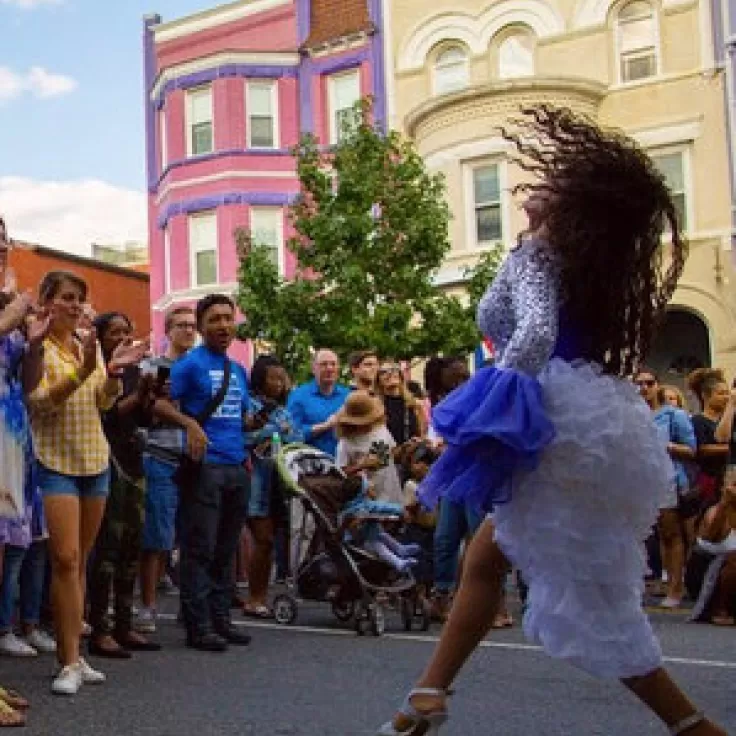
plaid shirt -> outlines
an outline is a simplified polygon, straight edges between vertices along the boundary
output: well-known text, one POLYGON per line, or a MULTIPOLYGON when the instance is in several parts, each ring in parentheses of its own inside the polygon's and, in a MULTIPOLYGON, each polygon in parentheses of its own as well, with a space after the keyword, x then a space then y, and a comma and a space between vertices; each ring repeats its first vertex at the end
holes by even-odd
POLYGON ((54 340, 47 338, 45 344, 43 375, 39 386, 29 397, 29 401, 36 456, 41 463, 53 471, 61 474, 75 476, 93 476, 104 472, 109 463, 109 446, 103 431, 100 412, 110 408, 120 392, 119 384, 114 393, 106 393, 105 386, 107 378, 102 355, 98 354, 97 368, 62 404, 55 404, 50 397, 50 391, 81 370, 81 360, 54 340))

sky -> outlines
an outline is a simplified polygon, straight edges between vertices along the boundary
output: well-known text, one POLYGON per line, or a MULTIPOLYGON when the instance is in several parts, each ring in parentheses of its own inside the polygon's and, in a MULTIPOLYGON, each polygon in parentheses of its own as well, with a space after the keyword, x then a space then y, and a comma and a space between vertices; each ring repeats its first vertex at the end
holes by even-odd
POLYGON ((84 255, 90 254, 91 243, 120 244, 130 240, 147 241, 144 161, 142 19, 145 14, 159 13, 165 22, 212 6, 219 0, 0 0, 0 211, 12 237, 84 255))

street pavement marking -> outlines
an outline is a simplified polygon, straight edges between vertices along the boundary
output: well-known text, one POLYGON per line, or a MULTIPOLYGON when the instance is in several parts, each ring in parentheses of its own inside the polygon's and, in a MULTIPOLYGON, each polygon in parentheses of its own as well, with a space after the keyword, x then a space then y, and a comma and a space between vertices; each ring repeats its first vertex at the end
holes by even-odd
MULTIPOLYGON (((249 620, 231 622, 236 626, 297 633, 314 634, 325 636, 357 637, 354 630, 324 628, 299 625, 283 625, 273 622, 249 620)), ((663 656, 664 663, 736 670, 736 661, 726 661, 667 656, 663 656)), ((510 642, 497 642, 485 640, 480 643, 480 647, 486 649, 497 649, 517 651, 535 651, 543 652, 542 647, 535 645, 510 642)), ((437 644, 439 636, 395 633, 388 632, 383 634, 381 638, 393 640, 437 644)), ((177 616, 170 614, 158 614, 159 619, 174 621, 177 616)))

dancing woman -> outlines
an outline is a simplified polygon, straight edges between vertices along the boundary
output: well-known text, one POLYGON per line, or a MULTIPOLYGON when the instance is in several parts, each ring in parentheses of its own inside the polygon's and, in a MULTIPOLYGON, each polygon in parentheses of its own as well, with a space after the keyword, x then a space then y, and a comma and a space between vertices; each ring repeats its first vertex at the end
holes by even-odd
POLYGON ((441 639, 429 665, 395 717, 380 729, 379 736, 424 736, 437 731, 447 718, 447 689, 490 627, 498 608, 508 558, 521 571, 530 589, 524 630, 552 656, 565 659, 596 676, 620 679, 677 734, 726 736, 695 709, 661 666, 661 650, 641 605, 644 574, 643 545, 671 480, 672 466, 653 427, 646 407, 626 378, 647 353, 657 324, 682 272, 687 252, 669 190, 650 160, 632 141, 616 133, 604 132, 568 111, 541 106, 524 110, 514 133, 503 132, 521 153, 521 165, 539 179, 526 187, 529 236, 511 253, 479 306, 479 326, 497 347, 498 363, 483 369, 436 408, 432 420, 448 447, 423 484, 424 501, 431 504, 441 497, 467 501, 495 517, 485 521, 470 546, 459 591, 441 639), (661 245, 665 226, 672 236, 669 249, 661 245))

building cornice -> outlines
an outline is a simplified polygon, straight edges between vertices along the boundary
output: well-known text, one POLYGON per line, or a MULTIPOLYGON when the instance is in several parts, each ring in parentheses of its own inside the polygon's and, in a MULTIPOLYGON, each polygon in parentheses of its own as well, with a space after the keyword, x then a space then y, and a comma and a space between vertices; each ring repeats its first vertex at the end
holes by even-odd
POLYGON ((596 108, 607 92, 606 86, 596 81, 571 77, 534 77, 530 78, 497 81, 472 86, 460 91, 433 98, 421 104, 406 116, 405 125, 409 136, 414 137, 418 126, 428 119, 451 108, 460 107, 469 103, 478 104, 482 99, 522 96, 528 101, 530 96, 538 97, 541 102, 549 92, 577 95, 589 99, 596 108))
POLYGON ((233 78, 271 79, 286 78, 298 78, 298 68, 294 66, 235 64, 226 64, 221 66, 190 74, 170 80, 161 87, 158 95, 154 102, 157 109, 162 109, 166 96, 176 89, 184 90, 194 88, 211 83, 218 79, 233 78))
POLYGON ((178 19, 153 26, 154 40, 156 44, 164 43, 214 28, 218 26, 291 4, 293 0, 236 0, 238 1, 223 5, 178 19))
POLYGON ((262 67, 278 69, 297 68, 300 60, 299 53, 245 52, 225 51, 167 67, 160 72, 151 90, 151 99, 155 101, 159 99, 167 84, 209 71, 219 71, 233 67, 262 67))
POLYGON ((237 205, 284 207, 292 204, 298 195, 296 193, 228 191, 170 203, 162 209, 157 218, 157 225, 160 229, 164 229, 172 217, 197 213, 215 209, 222 206, 237 205))

